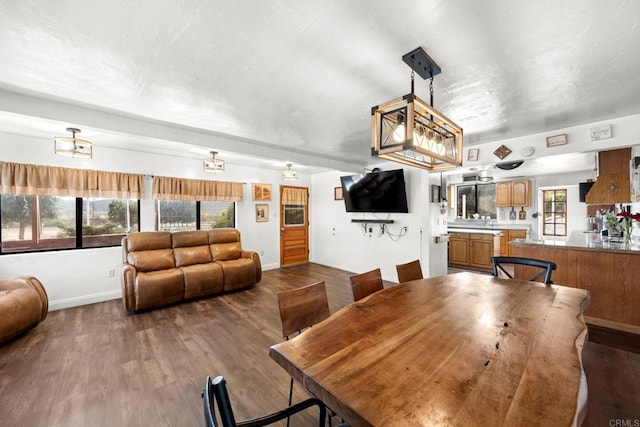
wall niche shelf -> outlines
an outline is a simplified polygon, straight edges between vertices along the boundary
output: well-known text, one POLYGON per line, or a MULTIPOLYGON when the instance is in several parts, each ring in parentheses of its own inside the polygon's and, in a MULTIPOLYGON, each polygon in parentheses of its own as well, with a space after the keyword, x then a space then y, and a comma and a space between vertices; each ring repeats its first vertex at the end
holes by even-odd
POLYGON ((351 222, 354 223, 375 224, 390 224, 394 223, 394 220, 390 219, 351 219, 351 222))

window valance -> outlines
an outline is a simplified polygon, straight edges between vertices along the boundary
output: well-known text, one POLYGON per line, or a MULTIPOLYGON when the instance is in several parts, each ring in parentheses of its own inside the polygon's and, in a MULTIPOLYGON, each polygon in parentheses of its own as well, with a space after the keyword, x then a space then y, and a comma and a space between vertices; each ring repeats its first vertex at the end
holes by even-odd
POLYGON ((4 194, 25 195, 52 195, 61 196, 115 198, 126 199, 142 199, 144 195, 143 175, 123 173, 38 165, 4 162, 0 162, 0 192, 4 194))
POLYGON ((307 189, 303 188, 293 188, 289 187, 283 189, 282 195, 282 199, 281 203, 285 205, 307 205, 307 189))
POLYGON ((154 199, 200 201, 221 201, 238 202, 243 200, 243 184, 236 182, 216 181, 154 176, 152 184, 152 194, 154 199))

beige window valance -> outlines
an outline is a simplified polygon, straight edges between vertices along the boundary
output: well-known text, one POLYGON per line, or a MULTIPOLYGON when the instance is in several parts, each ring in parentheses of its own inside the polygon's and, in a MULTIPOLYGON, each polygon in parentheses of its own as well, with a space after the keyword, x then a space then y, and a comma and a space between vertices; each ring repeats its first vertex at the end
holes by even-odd
POLYGON ((307 205, 307 189, 303 188, 284 188, 283 190, 281 203, 284 205, 307 205))
POLYGON ((200 201, 222 201, 237 202, 243 200, 243 184, 236 182, 216 181, 154 176, 152 184, 152 194, 154 199, 200 201))
POLYGON ((27 195, 48 195, 82 197, 93 197, 131 199, 142 199, 144 195, 143 175, 123 173, 38 165, 4 162, 0 162, 0 192, 4 194, 27 195))

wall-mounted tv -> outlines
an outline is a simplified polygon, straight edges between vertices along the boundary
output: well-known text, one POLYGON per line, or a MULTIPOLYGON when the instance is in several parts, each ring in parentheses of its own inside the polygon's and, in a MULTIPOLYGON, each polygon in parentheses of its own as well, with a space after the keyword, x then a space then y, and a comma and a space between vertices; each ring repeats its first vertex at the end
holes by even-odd
POLYGON ((408 213, 408 209, 403 169, 385 171, 375 170, 370 173, 341 177, 341 181, 343 192, 343 196, 347 212, 368 212, 391 213, 408 213))

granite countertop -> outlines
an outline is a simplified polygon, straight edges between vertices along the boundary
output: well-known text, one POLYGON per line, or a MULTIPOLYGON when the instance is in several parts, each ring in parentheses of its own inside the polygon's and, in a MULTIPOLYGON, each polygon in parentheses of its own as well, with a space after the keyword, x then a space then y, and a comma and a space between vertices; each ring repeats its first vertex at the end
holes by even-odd
POLYGON ((457 233, 480 234, 488 234, 496 236, 502 235, 501 229, 492 229, 472 228, 468 228, 448 227, 447 230, 448 233, 457 233))
POLYGON ((574 230, 566 241, 562 240, 533 240, 515 239, 512 243, 516 245, 526 245, 545 246, 557 248, 588 250, 627 253, 636 253, 640 254, 640 246, 629 246, 623 243, 617 242, 603 241, 600 237, 599 233, 586 232, 578 230, 574 230))
POLYGON ((482 220, 466 220, 464 221, 452 221, 447 224, 448 228, 453 229, 467 229, 490 230, 512 229, 521 230, 531 230, 531 224, 517 224, 511 223, 505 224, 501 224, 494 221, 488 222, 488 223, 482 220))

